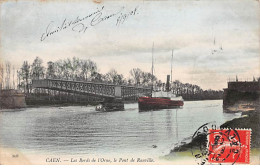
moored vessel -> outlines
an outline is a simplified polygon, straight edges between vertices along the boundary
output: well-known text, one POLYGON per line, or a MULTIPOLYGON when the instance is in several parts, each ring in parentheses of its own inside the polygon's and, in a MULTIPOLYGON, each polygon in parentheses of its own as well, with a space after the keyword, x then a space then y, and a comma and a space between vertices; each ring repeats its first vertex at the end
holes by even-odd
POLYGON ((167 77, 166 91, 153 91, 151 97, 139 97, 138 102, 139 111, 147 111, 161 109, 166 109, 179 108, 183 106, 184 104, 183 100, 181 96, 176 97, 169 89, 169 74, 167 77))
MULTIPOLYGON (((181 108, 184 104, 183 100, 181 96, 177 96, 173 94, 170 88, 170 75, 167 75, 167 80, 165 89, 163 88, 165 90, 159 90, 153 86, 152 87, 153 89, 152 94, 151 96, 139 97, 138 102, 139 111, 147 111, 161 109, 162 109, 181 108)), ((154 69, 153 62, 153 48, 152 50, 152 76, 153 74, 154 69)), ((172 79, 172 61, 171 62, 171 81, 172 79)), ((173 51, 172 53, 172 58, 173 60, 173 51)))
POLYGON ((123 111, 124 109, 124 104, 122 100, 120 99, 106 99, 105 101, 100 104, 96 106, 96 111, 106 112, 117 111, 123 111))

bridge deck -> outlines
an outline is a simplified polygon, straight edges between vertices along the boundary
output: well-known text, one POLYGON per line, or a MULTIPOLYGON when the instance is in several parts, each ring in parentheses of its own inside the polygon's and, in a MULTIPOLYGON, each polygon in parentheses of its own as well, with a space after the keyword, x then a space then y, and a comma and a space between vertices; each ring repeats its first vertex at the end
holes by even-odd
POLYGON ((135 97, 139 97, 145 95, 150 95, 152 91, 150 87, 137 87, 133 86, 119 85, 100 83, 89 82, 75 81, 64 80, 50 79, 43 79, 39 80, 33 80, 32 83, 32 87, 35 88, 43 88, 47 89, 56 90, 67 92, 72 92, 81 94, 94 95, 98 96, 116 98, 114 97, 120 98, 135 97))

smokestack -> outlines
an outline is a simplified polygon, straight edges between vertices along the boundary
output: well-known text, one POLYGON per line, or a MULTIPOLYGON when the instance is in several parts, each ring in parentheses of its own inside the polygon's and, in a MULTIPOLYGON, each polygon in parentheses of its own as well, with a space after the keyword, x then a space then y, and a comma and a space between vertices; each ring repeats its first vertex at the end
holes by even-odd
POLYGON ((167 92, 170 91, 170 75, 167 75, 166 89, 167 92))

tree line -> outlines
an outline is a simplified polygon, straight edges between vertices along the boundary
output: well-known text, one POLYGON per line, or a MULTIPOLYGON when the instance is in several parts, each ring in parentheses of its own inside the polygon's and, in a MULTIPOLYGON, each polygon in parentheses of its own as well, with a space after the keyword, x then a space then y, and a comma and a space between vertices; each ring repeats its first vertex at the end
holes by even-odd
POLYGON ((153 81, 157 80, 155 76, 148 72, 145 72, 138 68, 133 68, 130 72, 131 77, 127 78, 124 77, 123 74, 118 73, 115 69, 111 69, 108 73, 102 74, 98 72, 98 68, 96 63, 89 59, 81 59, 74 57, 56 61, 56 62, 49 61, 46 68, 45 66, 44 68, 42 58, 36 57, 32 64, 29 64, 28 61, 24 61, 22 67, 17 71, 18 77, 18 84, 19 88, 25 88, 26 91, 29 85, 33 79, 54 79, 69 80, 78 81, 93 82, 106 83, 118 85, 138 85, 147 86, 153 81))
POLYGON ((218 99, 222 99, 223 97, 223 91, 221 90, 214 90, 210 89, 206 90, 203 90, 200 86, 188 83, 183 83, 178 80, 174 80, 176 81, 172 82, 171 86, 174 94, 182 96, 184 100, 203 100, 218 99))
MULTIPOLYGON (((93 61, 89 59, 81 59, 76 57, 64 59, 61 59, 55 62, 51 61, 47 62, 47 67, 44 66, 41 57, 36 57, 31 64, 27 61, 24 61, 21 67, 17 72, 17 88, 21 90, 25 93, 29 93, 30 88, 29 87, 33 79, 55 79, 68 80, 81 81, 92 82, 105 83, 119 85, 134 85, 154 87, 158 90, 166 90, 166 83, 159 80, 154 75, 149 72, 145 72, 139 68, 134 68, 129 71, 129 77, 126 78, 123 74, 121 74, 114 69, 112 69, 108 72, 104 74, 100 73, 98 70, 97 64, 93 61)), ((221 99, 224 91, 218 90, 205 90, 201 89, 198 85, 194 85, 189 83, 183 83, 178 80, 174 80, 170 85, 170 90, 175 94, 182 97, 186 100, 193 100, 216 99, 221 99)), ((0 72, 2 72, 1 67, 0 68, 0 72)))

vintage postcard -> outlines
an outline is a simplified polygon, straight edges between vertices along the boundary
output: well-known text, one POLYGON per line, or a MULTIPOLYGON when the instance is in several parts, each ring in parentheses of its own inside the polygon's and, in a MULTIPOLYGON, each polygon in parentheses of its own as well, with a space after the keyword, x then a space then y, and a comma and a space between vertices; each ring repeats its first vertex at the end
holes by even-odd
POLYGON ((118 0, 4 0, 0 2, 0 118, 0 165, 176 165, 260 165, 260 48, 259 39, 260 21, 259 0, 132 0, 128 1, 118 0))

